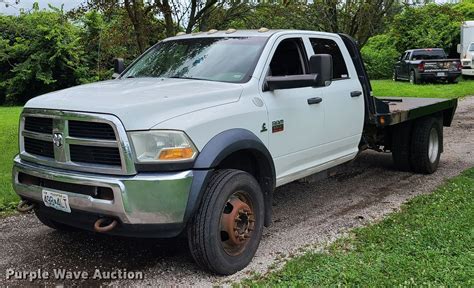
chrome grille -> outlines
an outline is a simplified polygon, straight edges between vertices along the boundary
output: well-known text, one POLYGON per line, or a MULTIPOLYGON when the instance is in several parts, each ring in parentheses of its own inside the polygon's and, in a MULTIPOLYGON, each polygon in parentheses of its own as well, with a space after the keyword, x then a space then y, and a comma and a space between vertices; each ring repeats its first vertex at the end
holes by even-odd
POLYGON ((24 160, 53 167, 79 171, 110 174, 132 175, 136 173, 131 151, 126 133, 121 123, 116 117, 109 115, 38 109, 25 109, 22 114, 20 126, 21 135, 20 140, 20 156, 24 160))

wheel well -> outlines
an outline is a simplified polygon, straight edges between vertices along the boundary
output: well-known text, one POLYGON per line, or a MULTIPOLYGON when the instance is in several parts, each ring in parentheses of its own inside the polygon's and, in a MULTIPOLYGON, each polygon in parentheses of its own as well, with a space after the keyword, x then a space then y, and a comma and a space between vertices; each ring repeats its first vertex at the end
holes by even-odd
POLYGON ((273 168, 266 157, 260 152, 252 149, 245 149, 234 152, 226 157, 217 165, 216 169, 235 169, 244 171, 255 177, 259 184, 264 194, 265 200, 265 226, 269 225, 271 221, 271 208, 275 183, 273 168))

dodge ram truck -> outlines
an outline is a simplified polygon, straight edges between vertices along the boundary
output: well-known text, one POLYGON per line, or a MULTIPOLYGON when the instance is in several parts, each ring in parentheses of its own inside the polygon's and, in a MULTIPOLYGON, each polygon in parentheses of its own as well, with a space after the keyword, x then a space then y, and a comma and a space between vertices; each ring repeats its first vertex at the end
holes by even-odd
POLYGON ((414 84, 425 82, 444 81, 450 83, 457 83, 462 69, 461 62, 457 59, 448 59, 443 49, 439 48, 428 48, 424 49, 415 49, 406 51, 399 57, 399 61, 395 65, 393 73, 393 81, 403 80, 407 80, 414 84))
POLYGON ((20 154, 14 159, 13 186, 22 200, 17 209, 23 212, 33 211, 41 222, 56 230, 80 229, 132 237, 186 237, 193 258, 201 267, 218 274, 232 274, 248 265, 258 248, 264 227, 271 224, 274 188, 311 175, 324 176, 337 166, 352 160, 365 149, 392 153, 394 164, 398 169, 420 173, 433 173, 437 169, 443 149, 443 127, 451 124, 457 104, 456 99, 375 98, 357 44, 350 36, 322 32, 262 29, 238 31, 231 29, 224 31, 212 31, 170 37, 154 45, 125 69, 122 61, 116 60, 116 79, 74 87, 33 98, 25 106, 20 118, 19 140, 20 154))

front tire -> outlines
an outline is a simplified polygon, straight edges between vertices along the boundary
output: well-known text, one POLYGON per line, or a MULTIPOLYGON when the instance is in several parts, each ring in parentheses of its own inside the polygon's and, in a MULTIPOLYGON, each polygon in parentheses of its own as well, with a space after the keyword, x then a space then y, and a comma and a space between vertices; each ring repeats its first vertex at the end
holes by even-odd
POLYGON ((211 178, 204 194, 199 209, 189 225, 188 232, 188 242, 190 251, 196 263, 200 266, 217 274, 230 275, 246 267, 252 259, 258 247, 262 234, 264 218, 264 199, 260 186, 253 176, 243 171, 230 169, 217 170, 211 178))
POLYGON ((440 157, 442 150, 443 137, 442 128, 442 121, 439 119, 430 117, 418 120, 414 126, 413 137, 411 145, 410 161, 414 172, 428 174, 434 173, 438 168, 440 157))
POLYGON ((414 85, 418 83, 418 79, 417 78, 414 70, 411 70, 410 73, 409 77, 410 83, 414 85))

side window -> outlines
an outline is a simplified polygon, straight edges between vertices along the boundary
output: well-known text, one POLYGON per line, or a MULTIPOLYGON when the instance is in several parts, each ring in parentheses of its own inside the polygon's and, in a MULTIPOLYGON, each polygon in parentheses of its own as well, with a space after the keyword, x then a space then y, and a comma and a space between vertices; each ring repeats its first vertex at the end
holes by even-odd
POLYGON ((270 76, 277 76, 298 75, 305 74, 306 69, 307 65, 307 58, 304 51, 303 47, 303 43, 301 38, 289 38, 291 39, 286 39, 280 42, 274 54, 270 64, 270 70, 268 74, 270 76))
POLYGON ((316 38, 310 38, 310 42, 312 46, 314 54, 331 54, 333 61, 333 79, 341 79, 348 78, 348 71, 344 59, 340 50, 336 42, 332 40, 328 39, 316 38))

